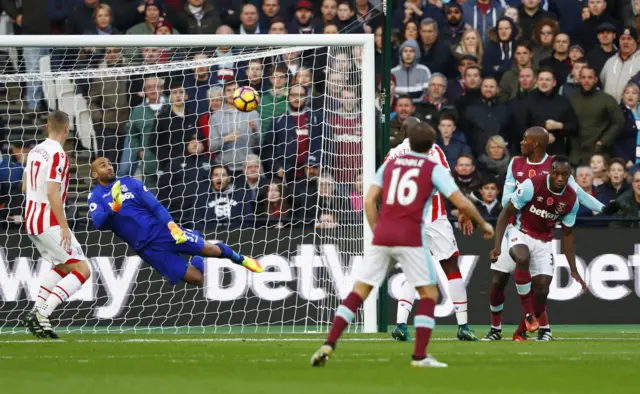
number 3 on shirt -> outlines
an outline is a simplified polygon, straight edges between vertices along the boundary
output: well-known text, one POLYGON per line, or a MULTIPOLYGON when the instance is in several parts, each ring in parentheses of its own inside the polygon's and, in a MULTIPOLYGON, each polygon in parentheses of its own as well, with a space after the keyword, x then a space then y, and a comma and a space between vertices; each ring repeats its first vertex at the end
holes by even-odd
POLYGON ((30 174, 31 186, 32 190, 36 190, 36 183, 41 164, 41 162, 37 161, 32 161, 31 164, 30 174))
POLYGON ((391 205, 395 204, 397 196, 397 201, 400 205, 405 206, 409 205, 414 202, 418 192, 418 186, 415 180, 420 174, 420 168, 413 168, 408 170, 400 177, 401 168, 397 168, 392 171, 392 175, 389 190, 387 197, 386 204, 391 205))

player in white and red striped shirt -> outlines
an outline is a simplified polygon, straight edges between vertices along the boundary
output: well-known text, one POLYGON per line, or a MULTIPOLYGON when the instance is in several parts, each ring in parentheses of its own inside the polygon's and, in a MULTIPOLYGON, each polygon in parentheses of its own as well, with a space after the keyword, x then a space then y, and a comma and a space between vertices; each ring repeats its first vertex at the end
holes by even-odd
POLYGON ((80 245, 70 230, 65 215, 64 206, 70 177, 69 158, 62 147, 69 134, 69 117, 65 112, 55 111, 49 114, 47 124, 48 138, 31 150, 28 156, 22 184, 22 189, 26 196, 25 230, 43 258, 55 266, 45 277, 41 284, 34 308, 24 319, 25 326, 36 336, 58 338, 50 323, 49 317, 56 308, 78 290, 90 275, 90 269, 80 245))
MULTIPOLYGON (((432 200, 429 215, 425 215, 425 233, 428 246, 435 259, 439 261, 448 279, 449 285, 449 292, 453 303, 457 321, 459 326, 457 335, 458 339, 466 341, 475 341, 479 340, 473 331, 468 327, 466 287, 457 262, 459 253, 452 227, 448 219, 442 196, 437 191, 432 200)), ((398 302, 396 327, 392 333, 392 338, 403 341, 412 340, 406 324, 415 299, 415 289, 405 280, 402 285, 401 296, 398 302)), ((428 155, 431 161, 450 169, 444 153, 438 145, 434 144, 428 155)), ((406 153, 410 151, 409 140, 405 138, 401 144, 391 150, 385 158, 385 162, 393 158, 406 153)), ((411 117, 405 120, 401 127, 401 135, 405 136, 407 127, 413 122, 419 122, 419 119, 411 117)))

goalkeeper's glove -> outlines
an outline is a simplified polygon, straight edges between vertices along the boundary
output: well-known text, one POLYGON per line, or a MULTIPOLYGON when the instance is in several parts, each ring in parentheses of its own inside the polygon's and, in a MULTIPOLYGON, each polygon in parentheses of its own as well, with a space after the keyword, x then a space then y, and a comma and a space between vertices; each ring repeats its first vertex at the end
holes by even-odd
POLYGON ((118 212, 121 208, 124 201, 124 197, 121 191, 121 185, 119 180, 112 185, 111 192, 113 200, 113 201, 110 205, 112 209, 114 212, 118 212))
POLYGON ((168 227, 171 232, 172 237, 173 237, 176 242, 176 244, 181 244, 187 241, 187 236, 181 228, 174 222, 169 222, 168 227))
POLYGON ((602 214, 607 216, 611 216, 618 212, 618 211, 622 209, 622 207, 618 201, 616 200, 615 200, 608 205, 603 207, 602 212, 602 214))

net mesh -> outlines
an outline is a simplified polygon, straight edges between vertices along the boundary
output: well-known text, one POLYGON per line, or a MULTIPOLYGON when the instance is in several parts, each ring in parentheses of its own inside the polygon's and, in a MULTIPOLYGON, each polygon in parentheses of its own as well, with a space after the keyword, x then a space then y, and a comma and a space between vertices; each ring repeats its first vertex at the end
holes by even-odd
MULTIPOLYGON (((73 130, 64 147, 70 156, 71 176, 66 201, 66 215, 92 267, 92 275, 85 285, 53 314, 59 331, 108 332, 140 331, 221 332, 267 331, 271 332, 326 331, 338 304, 351 288, 350 270, 361 258, 363 250, 362 207, 362 181, 361 46, 311 47, 271 47, 243 48, 23 48, 25 64, 8 62, 0 79, 0 96, 2 155, 0 205, 0 224, 5 241, 0 247, 0 332, 24 332, 19 319, 32 307, 42 280, 51 267, 33 246, 24 229, 24 198, 19 187, 28 151, 45 138, 46 109, 59 109, 71 115, 73 130), (98 231, 93 227, 87 202, 92 183, 89 163, 100 155, 111 159, 118 176, 132 176, 144 182, 180 225, 201 231, 209 241, 222 241, 244 254, 258 257, 267 271, 257 276, 225 260, 207 259, 204 288, 170 284, 109 231, 98 231), (255 112, 243 113, 231 106, 233 91, 240 86, 250 86, 258 92, 261 106, 255 112)), ((363 317, 360 311, 351 330, 358 330, 363 317)))

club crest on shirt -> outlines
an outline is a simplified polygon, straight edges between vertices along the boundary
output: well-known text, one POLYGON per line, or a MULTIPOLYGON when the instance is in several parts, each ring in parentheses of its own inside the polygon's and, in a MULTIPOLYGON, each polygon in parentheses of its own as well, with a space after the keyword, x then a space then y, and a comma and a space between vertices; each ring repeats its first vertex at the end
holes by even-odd
POLYGON ((563 212, 566 207, 566 203, 562 202, 559 202, 557 208, 557 212, 563 212))
POLYGON ((547 205, 553 205, 554 201, 555 200, 551 197, 548 197, 546 203, 547 201, 547 205))
POLYGON ((126 185, 122 185, 121 187, 121 191, 126 192, 128 191, 128 189, 126 185))

